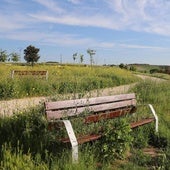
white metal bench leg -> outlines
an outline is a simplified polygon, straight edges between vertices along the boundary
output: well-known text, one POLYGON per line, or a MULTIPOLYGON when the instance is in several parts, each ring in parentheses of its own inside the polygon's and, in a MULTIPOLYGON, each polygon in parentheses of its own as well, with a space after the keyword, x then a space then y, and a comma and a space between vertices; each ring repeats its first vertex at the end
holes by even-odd
POLYGON ((70 121, 68 120, 62 120, 64 124, 70 140, 72 147, 72 159, 73 163, 77 163, 78 161, 78 145, 77 138, 76 137, 70 121))
POLYGON ((48 70, 46 73, 46 80, 48 80, 48 70))
POLYGON ((12 70, 11 73, 11 77, 13 80, 14 76, 14 70, 12 70))
POLYGON ((150 104, 148 104, 151 110, 153 115, 154 115, 155 121, 155 131, 158 132, 158 117, 152 105, 150 104))

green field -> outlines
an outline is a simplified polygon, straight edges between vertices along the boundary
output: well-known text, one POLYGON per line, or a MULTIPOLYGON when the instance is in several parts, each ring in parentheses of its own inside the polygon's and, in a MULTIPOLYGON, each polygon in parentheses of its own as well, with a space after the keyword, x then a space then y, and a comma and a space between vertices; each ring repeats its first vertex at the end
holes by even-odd
POLYGON ((59 65, 46 65, 40 64, 33 67, 22 65, 24 66, 19 66, 11 64, 0 64, 0 75, 1 73, 0 82, 0 100, 7 99, 16 98, 20 98, 30 96, 49 96, 59 94, 66 94, 70 93, 74 94, 79 93, 83 96, 83 94, 91 90, 104 88, 117 86, 125 84, 129 84, 140 80, 130 72, 116 67, 100 67, 102 66, 96 67, 79 66, 59 65), (48 80, 43 79, 39 77, 29 76, 15 76, 14 74, 14 79, 11 78, 11 70, 44 70, 48 71, 49 77, 48 75, 48 80))
MULTIPOLYGON (((38 169, 36 170, 47 169, 79 170, 86 169, 132 169, 169 169, 170 165, 170 106, 170 90, 169 81, 161 82, 157 83, 152 81, 141 81, 135 87, 131 88, 129 92, 136 92, 138 103, 142 109, 137 112, 143 116, 145 109, 143 105, 150 103, 154 106, 159 118, 159 133, 154 133, 154 124, 148 125, 138 128, 133 131, 129 130, 129 119, 134 118, 133 116, 120 119, 116 119, 112 122, 110 122, 112 126, 117 127, 115 131, 111 130, 107 124, 102 124, 108 130, 104 138, 92 144, 84 144, 79 148, 80 152, 79 162, 76 164, 71 163, 71 150, 62 146, 60 142, 56 140, 55 136, 53 132, 49 132, 47 128, 48 124, 44 116, 44 110, 43 105, 38 106, 17 114, 11 117, 0 117, 0 149, 1 169, 38 169), (149 146, 156 147, 161 154, 154 157, 147 155, 142 150, 149 146), (109 150, 110 145, 116 150, 109 150), (112 138, 118 133, 118 138, 112 138)), ((8 65, 3 64, 0 68, 1 77, 0 80, 1 99, 19 98, 29 96, 53 96, 58 94, 79 93, 81 98, 87 91, 131 83, 139 81, 131 72, 114 67, 92 67, 49 65, 36 65, 35 67, 8 65), (10 71, 14 69, 19 70, 31 69, 44 70, 49 70, 49 77, 48 81, 41 79, 35 79, 33 77, 10 79, 10 71)), ((76 125, 79 131, 83 131, 80 125, 76 125)))

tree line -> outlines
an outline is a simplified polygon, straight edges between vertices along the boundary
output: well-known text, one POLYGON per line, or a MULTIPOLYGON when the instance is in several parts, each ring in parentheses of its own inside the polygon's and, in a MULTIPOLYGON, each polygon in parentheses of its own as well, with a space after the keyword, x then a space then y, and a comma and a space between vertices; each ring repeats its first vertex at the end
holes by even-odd
MULTIPOLYGON (((38 53, 40 49, 37 48, 31 45, 30 45, 25 49, 24 50, 24 58, 27 63, 29 63, 33 66, 34 63, 38 61, 40 57, 38 53)), ((0 62, 12 61, 13 62, 19 62, 21 58, 20 54, 16 53, 17 52, 13 52, 9 54, 8 54, 6 50, 1 50, 0 48, 0 62)))
MULTIPOLYGON (((37 62, 39 60, 40 56, 38 53, 39 53, 40 49, 35 47, 31 45, 30 45, 24 49, 24 57, 25 61, 33 66, 35 62, 37 62)), ((19 62, 21 58, 20 54, 19 54, 15 52, 9 54, 8 55, 6 50, 1 50, 0 48, 0 62, 12 61, 13 62, 19 62)), ((91 49, 87 49, 87 53, 88 53, 90 57, 90 61, 91 67, 94 63, 94 61, 93 57, 96 53, 96 51, 91 49)), ((73 56, 74 63, 78 58, 80 59, 80 63, 83 63, 84 59, 84 55, 82 54, 74 53, 73 56)))
POLYGON ((150 70, 150 72, 151 74, 156 73, 161 73, 170 74, 170 66, 160 66, 159 68, 155 68, 150 70))
POLYGON ((0 48, 0 62, 4 62, 9 61, 17 62, 20 61, 20 55, 19 54, 15 52, 8 54, 6 50, 1 50, 0 48))
MULTIPOLYGON (((92 49, 90 49, 88 48, 86 52, 87 52, 87 53, 90 57, 90 65, 92 66, 94 63, 94 58, 93 57, 96 53, 96 51, 92 49)), ((81 64, 83 63, 84 59, 84 55, 82 54, 78 54, 77 52, 73 54, 73 59, 74 63, 77 59, 79 59, 81 64)))

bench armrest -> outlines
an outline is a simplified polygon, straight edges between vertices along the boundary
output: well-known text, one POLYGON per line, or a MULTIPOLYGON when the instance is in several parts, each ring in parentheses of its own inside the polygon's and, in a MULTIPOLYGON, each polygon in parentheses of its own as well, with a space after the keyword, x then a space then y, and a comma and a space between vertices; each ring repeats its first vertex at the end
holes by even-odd
POLYGON ((150 104, 148 104, 149 107, 151 111, 154 116, 155 120, 155 131, 158 132, 158 117, 152 105, 150 104))
POLYGON ((155 131, 158 132, 158 120, 159 120, 154 108, 153 107, 151 104, 140 104, 138 105, 137 106, 137 107, 148 106, 149 106, 150 109, 152 114, 153 114, 153 115, 155 119, 155 131))

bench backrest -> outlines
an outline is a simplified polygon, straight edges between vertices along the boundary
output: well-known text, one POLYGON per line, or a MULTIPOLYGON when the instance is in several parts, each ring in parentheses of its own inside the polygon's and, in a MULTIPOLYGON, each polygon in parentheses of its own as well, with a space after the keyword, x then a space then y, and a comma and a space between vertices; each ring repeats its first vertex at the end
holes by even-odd
POLYGON ((47 80, 48 78, 48 71, 42 71, 36 70, 38 71, 28 70, 12 70, 11 73, 11 78, 14 78, 14 75, 25 76, 29 75, 28 76, 30 75, 31 76, 44 76, 47 80))
POLYGON ((70 100, 51 102, 45 102, 45 110, 48 121, 52 121, 56 119, 62 119, 80 115, 84 116, 85 115, 85 123, 95 122, 99 120, 100 119, 107 119, 117 117, 125 114, 128 112, 132 112, 136 106, 136 100, 134 92, 129 94, 125 94, 110 96, 98 97, 86 99, 80 99, 70 100), (83 113, 88 113, 87 115, 83 113))

